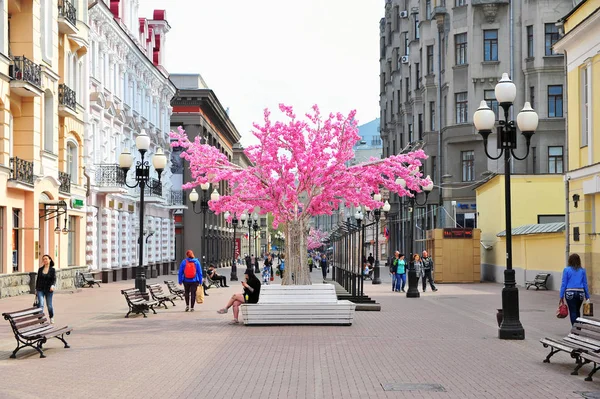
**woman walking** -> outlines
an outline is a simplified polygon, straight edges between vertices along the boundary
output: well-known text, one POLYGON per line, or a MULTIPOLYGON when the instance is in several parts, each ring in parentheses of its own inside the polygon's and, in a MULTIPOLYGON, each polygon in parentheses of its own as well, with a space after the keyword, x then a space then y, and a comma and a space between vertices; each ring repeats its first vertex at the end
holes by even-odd
POLYGON ((585 299, 590 299, 586 271, 581 265, 581 260, 579 254, 573 254, 569 256, 568 262, 568 266, 564 268, 562 278, 560 293, 560 299, 559 304, 563 304, 566 298, 571 324, 573 325, 578 317, 580 317, 580 308, 585 299))
POLYGON ((262 274, 264 284, 268 285, 270 280, 272 269, 272 259, 270 254, 265 260, 264 262, 262 274))
POLYGON ((413 257, 413 264, 412 266, 416 273, 417 279, 417 287, 418 285, 418 280, 419 278, 423 279, 423 263, 419 254, 414 254, 413 257))
POLYGON ((404 254, 399 254, 396 264, 396 284, 395 291, 405 293, 406 277, 405 262, 404 258, 405 258, 404 254))
POLYGON ((225 307, 216 312, 220 314, 226 314, 229 308, 233 306, 233 314, 234 318, 231 324, 239 324, 239 306, 244 303, 258 303, 261 286, 260 280, 255 275, 253 269, 249 268, 244 272, 244 281, 242 281, 243 293, 239 294, 234 294, 230 299, 225 307))
POLYGON ((178 276, 180 286, 183 282, 186 306, 185 311, 186 312, 190 311, 190 305, 192 313, 194 310, 194 306, 196 302, 196 292, 198 287, 203 281, 202 268, 199 260, 195 258, 194 254, 192 250, 188 250, 186 253, 187 258, 182 260, 179 270, 178 276))
POLYGON ((56 273, 54 267, 54 263, 52 259, 49 255, 44 255, 42 258, 42 265, 38 271, 36 283, 36 292, 38 307, 43 309, 44 305, 44 300, 46 301, 48 312, 50 319, 50 323, 54 324, 54 314, 52 298, 56 283, 56 273))

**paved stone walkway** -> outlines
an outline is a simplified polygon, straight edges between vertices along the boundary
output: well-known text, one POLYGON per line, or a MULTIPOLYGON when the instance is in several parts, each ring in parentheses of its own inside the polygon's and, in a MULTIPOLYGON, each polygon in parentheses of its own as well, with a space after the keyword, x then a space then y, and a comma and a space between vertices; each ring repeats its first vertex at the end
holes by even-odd
MULTIPOLYGON (((240 283, 232 282, 230 288, 211 289, 205 303, 195 313, 185 313, 181 302, 145 319, 141 317, 124 318, 127 307, 119 290, 133 285, 133 281, 109 284, 71 294, 55 294, 56 323, 60 326, 68 324, 76 329, 69 339, 72 349, 63 349, 59 341, 51 340, 46 349, 47 358, 41 359, 31 349, 20 352, 16 360, 8 358, 15 345, 7 322, 0 320, 0 398, 81 398, 95 396, 106 398, 509 398, 581 398, 580 391, 600 391, 599 382, 584 382, 584 376, 570 376, 573 361, 565 354, 557 354, 550 365, 541 363, 547 352, 538 341, 543 336, 564 336, 570 328, 568 320, 555 319, 558 292, 520 291, 521 316, 526 332, 526 341, 502 341, 497 339, 496 310, 500 302, 500 284, 440 285, 437 293, 426 292, 420 299, 409 299, 391 291, 389 277, 385 275, 383 285, 366 284, 366 292, 382 304, 382 312, 357 312, 354 325, 350 327, 304 326, 246 327, 227 324, 232 316, 215 314, 233 292, 240 292, 240 283), (385 391, 384 386, 401 383, 439 384, 444 391, 385 391)), ((33 295, 0 300, 0 313, 31 306, 33 295)), ((314 270, 314 281, 320 281, 320 271, 314 270)))

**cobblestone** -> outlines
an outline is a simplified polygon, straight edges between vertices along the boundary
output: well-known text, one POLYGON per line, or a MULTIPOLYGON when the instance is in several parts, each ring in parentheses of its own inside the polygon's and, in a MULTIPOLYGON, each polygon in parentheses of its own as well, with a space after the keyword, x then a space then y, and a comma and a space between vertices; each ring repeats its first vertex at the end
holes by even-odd
MULTIPOLYGON (((439 292, 424 292, 420 299, 410 299, 391 291, 388 275, 382 285, 365 284, 366 293, 382 304, 382 312, 357 312, 353 326, 295 326, 249 327, 228 325, 231 315, 215 314, 232 293, 240 291, 240 284, 232 281, 231 288, 211 289, 204 305, 197 305, 195 313, 184 313, 181 300, 176 306, 157 310, 158 315, 125 319, 126 303, 119 290, 133 285, 133 281, 108 284, 70 294, 57 294, 54 299, 57 325, 70 324, 75 330, 69 339, 72 349, 63 349, 55 339, 47 345, 47 359, 41 359, 32 351, 22 350, 16 360, 7 359, 15 345, 8 324, 3 320, 0 329, 0 374, 2 378, 1 398, 69 397, 78 398, 100 395, 105 398, 467 398, 582 398, 576 391, 600 391, 598 382, 585 382, 583 374, 591 367, 585 365, 580 376, 570 376, 573 361, 563 353, 555 355, 551 364, 541 363, 547 352, 538 341, 543 336, 563 337, 570 328, 569 321, 556 319, 557 292, 520 290, 521 319, 526 331, 525 341, 502 341, 497 338, 496 310, 501 303, 500 284, 439 285, 439 292), (383 384, 441 384, 446 391, 384 391, 383 384)), ((0 313, 31 306, 33 295, 0 299, 0 313)), ((321 271, 316 270, 313 275, 316 282, 321 271)))

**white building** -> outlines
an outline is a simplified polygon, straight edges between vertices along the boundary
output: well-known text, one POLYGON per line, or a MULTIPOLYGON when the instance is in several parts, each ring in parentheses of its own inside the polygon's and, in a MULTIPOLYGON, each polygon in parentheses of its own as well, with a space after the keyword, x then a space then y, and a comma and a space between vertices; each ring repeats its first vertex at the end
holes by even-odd
MULTIPOLYGON (((90 101, 85 142, 84 162, 90 190, 87 209, 86 264, 93 270, 123 269, 122 273, 103 273, 103 279, 110 281, 130 278, 129 269, 138 264, 139 204, 140 188, 130 189, 123 184, 123 175, 118 166, 119 153, 128 148, 138 161, 141 157, 135 146, 135 138, 143 128, 153 141, 145 159, 149 161, 158 148, 162 148, 169 159, 171 152, 169 136, 171 108, 170 102, 176 91, 163 64, 165 37, 170 28, 163 10, 154 10, 153 19, 138 18, 139 0, 104 0, 90 3, 89 16, 89 97, 90 101)), ((171 169, 168 164, 161 178, 162 186, 157 189, 146 189, 144 263, 149 265, 150 274, 163 273, 175 256, 174 224, 172 212, 181 202, 181 193, 171 191, 171 169)), ((134 170, 128 173, 128 184, 134 184, 134 170)), ((151 168, 150 177, 158 178, 156 172, 151 168)))

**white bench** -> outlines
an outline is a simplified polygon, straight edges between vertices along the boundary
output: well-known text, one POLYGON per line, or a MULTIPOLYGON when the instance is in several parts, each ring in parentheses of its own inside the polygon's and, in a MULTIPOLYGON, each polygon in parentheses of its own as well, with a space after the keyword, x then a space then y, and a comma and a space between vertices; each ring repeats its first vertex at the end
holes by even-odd
POLYGON ((300 286, 262 285, 259 297, 259 302, 255 304, 242 304, 241 309, 244 325, 291 325, 310 324, 323 325, 327 324, 342 325, 352 325, 356 304, 346 300, 338 300, 334 286, 330 284, 316 284, 300 286))

